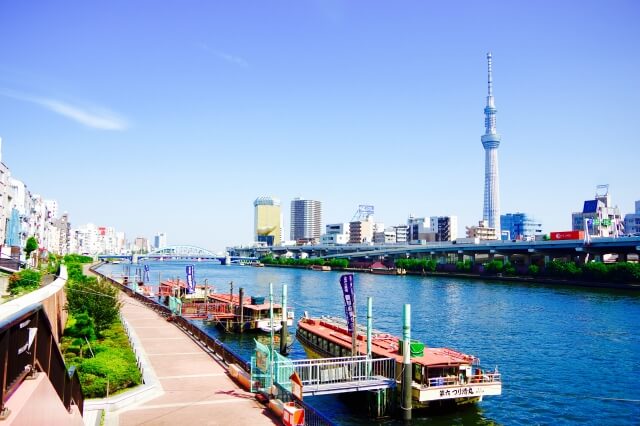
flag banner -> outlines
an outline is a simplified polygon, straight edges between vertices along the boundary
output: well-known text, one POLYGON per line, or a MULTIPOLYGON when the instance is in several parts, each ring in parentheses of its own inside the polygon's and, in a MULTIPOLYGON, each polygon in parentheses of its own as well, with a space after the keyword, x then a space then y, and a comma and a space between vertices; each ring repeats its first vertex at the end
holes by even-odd
POLYGON ((149 282, 149 269, 150 269, 148 264, 145 264, 144 267, 144 276, 143 281, 145 282, 149 282))
POLYGON ((194 266, 192 265, 187 265, 186 268, 187 294, 188 293, 190 294, 195 292, 195 285, 194 270, 194 266))
POLYGON ((354 280, 354 274, 345 274, 340 277, 340 282, 342 289, 344 298, 345 306, 345 313, 349 332, 353 334, 353 318, 355 303, 354 280))

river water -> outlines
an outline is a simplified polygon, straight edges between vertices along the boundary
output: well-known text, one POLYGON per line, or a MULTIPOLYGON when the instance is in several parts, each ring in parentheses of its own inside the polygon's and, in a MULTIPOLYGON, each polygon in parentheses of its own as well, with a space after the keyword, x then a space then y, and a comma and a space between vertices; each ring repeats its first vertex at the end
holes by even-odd
MULTIPOLYGON (((624 291, 433 277, 387 276, 355 273, 355 281, 358 323, 366 324, 366 297, 373 297, 374 328, 400 336, 402 332, 402 306, 411 303, 412 337, 434 347, 448 347, 479 357, 483 366, 498 366, 503 378, 503 395, 489 397, 475 406, 452 413, 414 417, 412 425, 484 424, 526 425, 573 424, 640 424, 640 294, 624 291)), ((205 280, 219 292, 228 292, 232 280, 235 294, 241 286, 248 296, 268 296, 269 282, 274 284, 274 299, 279 303, 282 284, 287 284, 289 306, 294 307, 296 320, 306 311, 312 316, 325 315, 344 316, 344 311, 339 280, 341 273, 279 268, 258 268, 195 262, 195 275, 199 285, 205 280)), ((356 403, 343 397, 325 396, 304 398, 338 424, 403 424, 393 419, 374 422, 359 411, 356 403)), ((207 322, 199 322, 201 327, 249 359, 254 349, 253 334, 223 334, 207 322)), ((185 280, 185 262, 151 262, 149 275, 151 283, 177 276, 185 280)), ((122 274, 127 265, 103 265, 101 273, 122 274)), ((291 358, 305 358, 304 350, 294 341, 291 358)), ((130 265, 132 275, 137 265, 130 265)))

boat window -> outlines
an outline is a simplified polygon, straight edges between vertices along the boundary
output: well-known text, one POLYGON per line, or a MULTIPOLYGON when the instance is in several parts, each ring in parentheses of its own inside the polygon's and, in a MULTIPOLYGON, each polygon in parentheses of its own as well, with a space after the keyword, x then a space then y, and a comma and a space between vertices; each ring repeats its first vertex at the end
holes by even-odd
POLYGON ((423 366, 419 364, 415 363, 413 365, 413 379, 418 383, 422 383, 423 375, 423 366))

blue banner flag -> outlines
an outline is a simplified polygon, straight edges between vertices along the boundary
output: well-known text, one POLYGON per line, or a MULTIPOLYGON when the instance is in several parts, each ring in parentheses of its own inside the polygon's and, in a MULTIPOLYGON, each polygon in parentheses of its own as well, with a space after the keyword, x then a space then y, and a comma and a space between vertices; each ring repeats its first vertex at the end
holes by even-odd
POLYGON ((344 298, 345 306, 345 313, 349 332, 353 334, 354 312, 355 303, 354 280, 354 274, 345 274, 340 277, 340 282, 342 289, 344 298))
POLYGON ((187 294, 188 293, 190 294, 195 292, 195 285, 194 270, 194 266, 192 265, 187 265, 186 268, 187 294))
POLYGON ((146 264, 144 266, 144 276, 143 281, 145 282, 149 282, 149 266, 150 265, 146 264))

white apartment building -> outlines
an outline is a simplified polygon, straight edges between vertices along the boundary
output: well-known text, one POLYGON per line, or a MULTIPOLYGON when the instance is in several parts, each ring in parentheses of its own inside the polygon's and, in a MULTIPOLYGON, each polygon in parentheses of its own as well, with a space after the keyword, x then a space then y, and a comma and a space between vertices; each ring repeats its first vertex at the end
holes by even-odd
POLYGON ((466 227, 466 234, 467 238, 478 238, 481 240, 497 240, 498 238, 495 228, 488 226, 488 221, 484 220, 480 220, 478 226, 466 227))
POLYGON ((163 233, 159 233, 154 236, 154 242, 153 246, 155 250, 161 249, 167 247, 167 234, 162 232, 163 233))
POLYGON ((334 224, 327 224, 325 228, 326 232, 321 237, 320 243, 326 245, 331 245, 348 244, 350 235, 349 230, 349 223, 338 223, 334 224))

